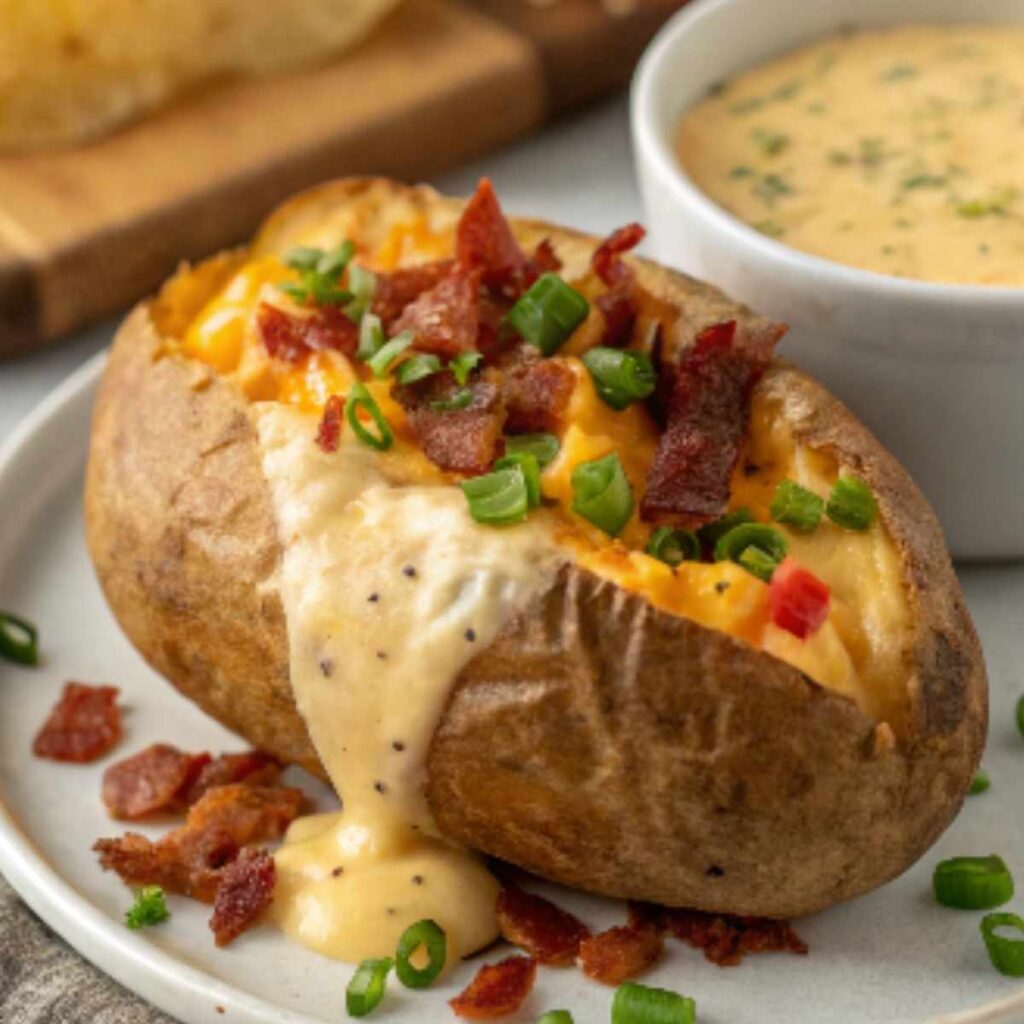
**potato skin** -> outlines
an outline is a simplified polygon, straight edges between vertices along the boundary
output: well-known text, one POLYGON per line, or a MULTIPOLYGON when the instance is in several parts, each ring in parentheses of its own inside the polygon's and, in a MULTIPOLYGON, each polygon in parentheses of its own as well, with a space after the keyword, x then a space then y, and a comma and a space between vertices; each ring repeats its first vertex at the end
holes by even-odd
MULTIPOLYGON (((790 916, 812 912, 873 888, 904 870, 929 846, 957 812, 981 754, 987 714, 984 662, 934 515, 903 469, 834 397, 800 371, 775 362, 757 387, 778 403, 798 442, 825 448, 871 485, 901 559, 912 633, 906 670, 912 700, 908 734, 898 742, 846 698, 827 691, 787 664, 727 636, 671 615, 577 567, 568 567, 537 606, 513 622, 459 676, 431 749, 426 793, 440 829, 452 838, 555 880, 596 893, 744 914, 790 916)), ((289 692, 285 619, 273 585, 280 554, 270 497, 243 398, 208 370, 164 352, 147 305, 135 310, 118 335, 97 403, 86 491, 87 539, 106 598, 128 636, 149 662, 199 705, 260 748, 323 774, 289 692)), ((334 182, 292 201, 270 218, 256 249, 287 247, 290 227, 348 203, 367 216, 390 204, 429 210, 439 223, 453 223, 460 205, 424 190, 367 180, 334 182)), ((639 278, 651 294, 684 310, 665 342, 671 356, 707 323, 735 316, 745 331, 768 325, 709 286, 638 259, 639 278)), ((513 221, 524 244, 551 236, 570 274, 582 273, 596 239, 539 222, 513 221)))

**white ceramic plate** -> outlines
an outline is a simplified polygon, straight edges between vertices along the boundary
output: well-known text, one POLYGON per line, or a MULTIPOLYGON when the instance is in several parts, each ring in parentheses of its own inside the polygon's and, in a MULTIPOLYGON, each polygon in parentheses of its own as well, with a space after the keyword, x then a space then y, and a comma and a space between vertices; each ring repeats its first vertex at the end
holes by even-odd
MULTIPOLYGON (((89 847, 95 838, 121 830, 107 819, 98 795, 103 766, 63 766, 31 757, 30 741, 66 679, 117 684, 127 709, 125 741, 114 758, 161 739, 188 748, 237 749, 242 745, 155 677, 118 631, 93 577, 82 539, 80 491, 91 402, 103 363, 97 358, 56 391, 12 439, 0 462, 0 607, 20 612, 40 625, 44 662, 33 671, 0 664, 0 868, 36 912, 88 958, 124 984, 187 1024, 325 1024, 344 1020, 344 992, 351 970, 290 944, 269 926, 255 929, 225 951, 216 950, 206 925, 207 908, 174 897, 171 922, 136 934, 120 923, 130 896, 115 876, 101 872, 89 847)), ((812 948, 808 959, 777 954, 749 958, 740 968, 717 969, 690 948, 671 942, 661 965, 643 980, 695 996, 700 1024, 976 1024, 1024 1020, 1024 991, 992 970, 978 932, 979 914, 940 909, 930 895, 930 869, 944 855, 1001 853, 1024 881, 1024 826, 1021 822, 1024 742, 1013 726, 1012 704, 1024 687, 1024 647, 1020 642, 1024 566, 970 570, 965 576, 968 597, 986 647, 993 687, 992 726, 986 765, 994 781, 990 792, 970 799, 959 820, 915 869, 880 891, 801 923, 798 929, 812 948)), ((586 981, 576 970, 545 969, 523 1012, 508 1024, 534 1021, 545 1008, 569 1007, 579 1024, 609 1021, 610 991, 586 981)), ((432 1024, 453 1019, 445 1001, 468 981, 477 965, 461 965, 442 986, 423 995, 393 988, 375 1018, 387 1024, 432 1024)), ((555 897, 594 926, 602 928, 623 918, 622 905, 560 892, 555 897)), ((1007 908, 1024 912, 1024 897, 1007 908)))

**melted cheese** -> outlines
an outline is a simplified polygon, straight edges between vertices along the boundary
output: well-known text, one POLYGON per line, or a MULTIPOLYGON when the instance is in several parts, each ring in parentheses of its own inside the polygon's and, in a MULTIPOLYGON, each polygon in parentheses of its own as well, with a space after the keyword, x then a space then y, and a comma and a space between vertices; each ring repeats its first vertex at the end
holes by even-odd
POLYGON ((1018 25, 911 26, 829 37, 753 69, 722 86, 683 117, 677 135, 678 158, 692 179, 715 201, 761 231, 807 252, 863 269, 930 281, 1000 285, 1024 285, 1024 153, 1019 144, 1024 87, 1024 27, 1018 25))
POLYGON ((338 452, 326 455, 313 442, 316 419, 277 402, 252 406, 282 539, 280 592, 287 619, 292 689, 314 744, 343 804, 341 813, 296 821, 276 857, 279 879, 272 917, 290 936, 325 955, 351 961, 391 954, 402 931, 415 920, 432 917, 447 931, 450 961, 481 948, 494 938, 497 884, 473 854, 450 845, 436 833, 423 792, 429 744, 459 672, 475 653, 485 649, 505 621, 549 588, 566 554, 557 546, 552 516, 542 514, 509 529, 484 528, 471 519, 460 489, 410 481, 402 457, 379 456, 345 433, 338 452))

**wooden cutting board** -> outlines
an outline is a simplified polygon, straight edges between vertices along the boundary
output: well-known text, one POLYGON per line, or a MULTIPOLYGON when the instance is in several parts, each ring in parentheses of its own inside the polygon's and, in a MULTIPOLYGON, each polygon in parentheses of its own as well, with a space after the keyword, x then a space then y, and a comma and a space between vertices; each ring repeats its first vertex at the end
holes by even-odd
POLYGON ((152 290, 183 259, 197 258, 247 238, 271 207, 294 192, 329 177, 350 174, 380 174, 410 180, 423 179, 534 130, 546 121, 625 85, 648 38, 684 0, 637 0, 631 12, 614 17, 596 0, 557 0, 541 9, 521 0, 406 0, 364 44, 324 66, 294 74, 219 85, 168 108, 98 143, 64 151, 0 158, 0 356, 31 348, 115 313, 152 290))

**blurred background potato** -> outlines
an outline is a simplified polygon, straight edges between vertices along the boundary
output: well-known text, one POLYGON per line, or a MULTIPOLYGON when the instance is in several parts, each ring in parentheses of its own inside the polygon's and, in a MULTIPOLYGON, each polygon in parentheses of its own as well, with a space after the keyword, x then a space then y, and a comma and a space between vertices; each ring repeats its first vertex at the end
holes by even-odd
POLYGON ((71 144, 91 139, 211 79, 281 70, 329 56, 360 40, 398 0, 0 0, 0 149, 10 151, 71 144))

